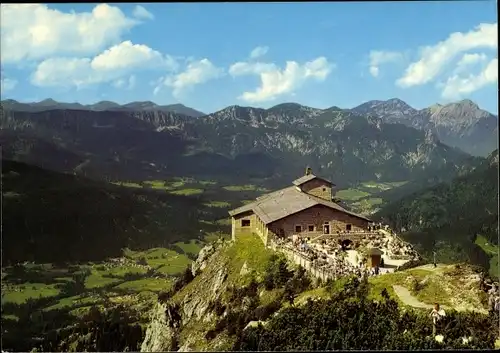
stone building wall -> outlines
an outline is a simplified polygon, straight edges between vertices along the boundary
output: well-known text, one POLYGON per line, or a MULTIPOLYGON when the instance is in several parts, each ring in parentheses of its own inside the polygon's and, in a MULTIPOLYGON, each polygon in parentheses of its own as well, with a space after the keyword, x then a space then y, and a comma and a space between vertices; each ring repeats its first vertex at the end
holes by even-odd
POLYGON ((301 185, 300 187, 302 191, 311 195, 319 197, 328 201, 332 201, 332 186, 328 183, 322 180, 318 179, 314 179, 301 185))
POLYGON ((285 237, 290 237, 294 234, 297 234, 296 230, 296 226, 301 226, 301 230, 300 234, 305 234, 317 235, 323 233, 323 226, 327 223, 330 227, 330 234, 334 234, 338 231, 342 232, 346 231, 348 223, 351 225, 351 231, 355 232, 368 229, 368 221, 344 213, 321 205, 318 205, 298 213, 269 224, 269 228, 276 234, 280 234, 280 229, 283 229, 285 237), (312 226, 312 230, 308 229, 312 226))
POLYGON ((263 241, 267 245, 269 230, 261 220, 251 211, 249 211, 232 217, 232 236, 233 242, 240 234, 245 233, 252 232, 258 235, 263 241), (249 221, 250 223, 247 227, 243 221, 249 221))

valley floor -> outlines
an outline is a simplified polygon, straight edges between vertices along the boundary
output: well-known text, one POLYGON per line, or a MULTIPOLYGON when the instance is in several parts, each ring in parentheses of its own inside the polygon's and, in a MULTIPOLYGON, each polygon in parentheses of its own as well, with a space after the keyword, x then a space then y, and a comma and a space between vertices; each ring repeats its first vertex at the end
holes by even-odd
MULTIPOLYGON (((159 293, 170 289, 174 282, 193 261, 204 246, 222 237, 229 237, 222 232, 206 232, 200 228, 200 233, 168 247, 154 248, 144 251, 136 251, 125 249, 122 257, 94 263, 71 264, 66 267, 49 264, 22 264, 2 269, 2 326, 6 329, 22 326, 29 327, 32 317, 25 312, 30 304, 35 312, 48 313, 61 310, 75 318, 80 318, 94 306, 102 308, 112 305, 126 305, 141 314, 140 323, 145 329, 150 319, 150 310, 157 301, 159 293)), ((474 280, 468 271, 455 276, 453 266, 439 267, 440 273, 426 267, 370 278, 370 296, 374 299, 379 299, 381 290, 386 289, 392 297, 402 304, 417 307, 428 308, 429 303, 436 301, 453 308, 485 308, 484 300, 474 288, 474 280), (465 282, 460 280, 461 276, 469 280, 465 282)), ((147 181, 142 184, 118 181, 113 183, 129 188, 144 188, 189 197, 199 197, 210 212, 206 213, 207 220, 199 223, 223 228, 228 226, 227 211, 232 207, 246 203, 269 190, 253 185, 220 185, 213 181, 198 181, 188 178, 178 178, 168 181, 147 181)), ((262 249, 260 238, 256 240, 251 237, 242 239, 243 243, 229 249, 226 254, 230 269, 229 278, 233 285, 243 285, 247 282, 240 282, 240 274, 245 270, 252 273, 262 273, 270 253, 262 249), (260 248, 263 252, 256 255, 260 248)), ((371 182, 338 192, 337 196, 357 210, 371 214, 380 204, 380 200, 371 196, 377 192, 400 186, 405 183, 381 183, 371 182)), ((310 297, 327 296, 325 287, 318 287, 301 293, 294 301, 298 304, 310 297)), ((176 297, 197 296, 193 288, 203 289, 203 279, 196 279, 176 297)), ((279 297, 281 289, 270 291, 261 292, 261 303, 269 303, 279 297)))

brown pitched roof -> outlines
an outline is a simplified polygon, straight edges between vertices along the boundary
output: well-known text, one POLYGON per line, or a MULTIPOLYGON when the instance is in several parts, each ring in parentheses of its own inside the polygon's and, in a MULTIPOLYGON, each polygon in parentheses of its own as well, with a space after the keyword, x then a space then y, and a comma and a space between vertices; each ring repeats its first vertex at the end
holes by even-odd
POLYGON ((371 221, 367 218, 349 211, 337 204, 308 194, 297 190, 295 187, 288 187, 263 196, 252 203, 243 206, 229 212, 230 216, 234 216, 245 212, 252 211, 266 224, 268 224, 304 210, 317 205, 322 205, 353 216, 359 218, 369 221, 371 221))
POLYGON ((308 174, 310 175, 305 175, 293 181, 293 183, 295 186, 299 186, 309 181, 316 179, 322 180, 326 182, 331 185, 335 185, 330 181, 326 179, 319 177, 316 176, 312 174, 308 174))

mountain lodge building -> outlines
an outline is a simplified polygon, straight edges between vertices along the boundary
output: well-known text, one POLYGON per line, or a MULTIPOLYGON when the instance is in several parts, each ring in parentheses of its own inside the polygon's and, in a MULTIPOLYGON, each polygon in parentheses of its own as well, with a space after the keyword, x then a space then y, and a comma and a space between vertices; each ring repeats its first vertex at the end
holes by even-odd
POLYGON ((305 175, 295 180, 291 186, 259 197, 253 202, 233 210, 229 212, 232 222, 232 239, 234 240, 239 234, 253 232, 260 236, 266 247, 272 237, 283 238, 291 238, 295 235, 301 237, 315 237, 328 234, 363 233, 369 229, 371 222, 368 218, 349 211, 334 202, 335 186, 332 182, 312 174, 311 169, 307 168, 305 175))

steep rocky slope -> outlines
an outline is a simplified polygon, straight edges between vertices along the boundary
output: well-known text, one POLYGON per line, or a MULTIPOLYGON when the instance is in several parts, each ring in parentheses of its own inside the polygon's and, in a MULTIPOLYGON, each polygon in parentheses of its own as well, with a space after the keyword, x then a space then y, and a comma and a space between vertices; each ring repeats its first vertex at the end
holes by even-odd
POLYGON ((498 147, 498 117, 482 109, 470 99, 444 105, 437 104, 421 110, 414 109, 406 103, 398 99, 391 99, 386 101, 369 101, 350 110, 356 113, 361 114, 369 114, 377 116, 387 123, 401 123, 418 129, 435 133, 439 140, 446 144, 459 148, 473 155, 485 156, 498 147))
MULTIPOLYGON (((193 280, 184 287, 165 303, 160 303, 152 312, 151 323, 147 330, 141 351, 158 351, 179 350, 183 351, 196 350, 227 350, 232 344, 232 338, 224 334, 208 343, 205 337, 207 332, 215 327, 221 316, 227 315, 226 309, 216 314, 215 306, 217 302, 219 307, 229 306, 230 293, 233 288, 241 287, 250 283, 252 275, 261 280, 267 260, 271 253, 265 249, 260 239, 252 234, 239 239, 236 245, 228 241, 216 243, 205 248, 200 252, 198 259, 193 266, 193 271, 196 275, 193 280)), ((233 310, 240 309, 233 306, 233 310)))

